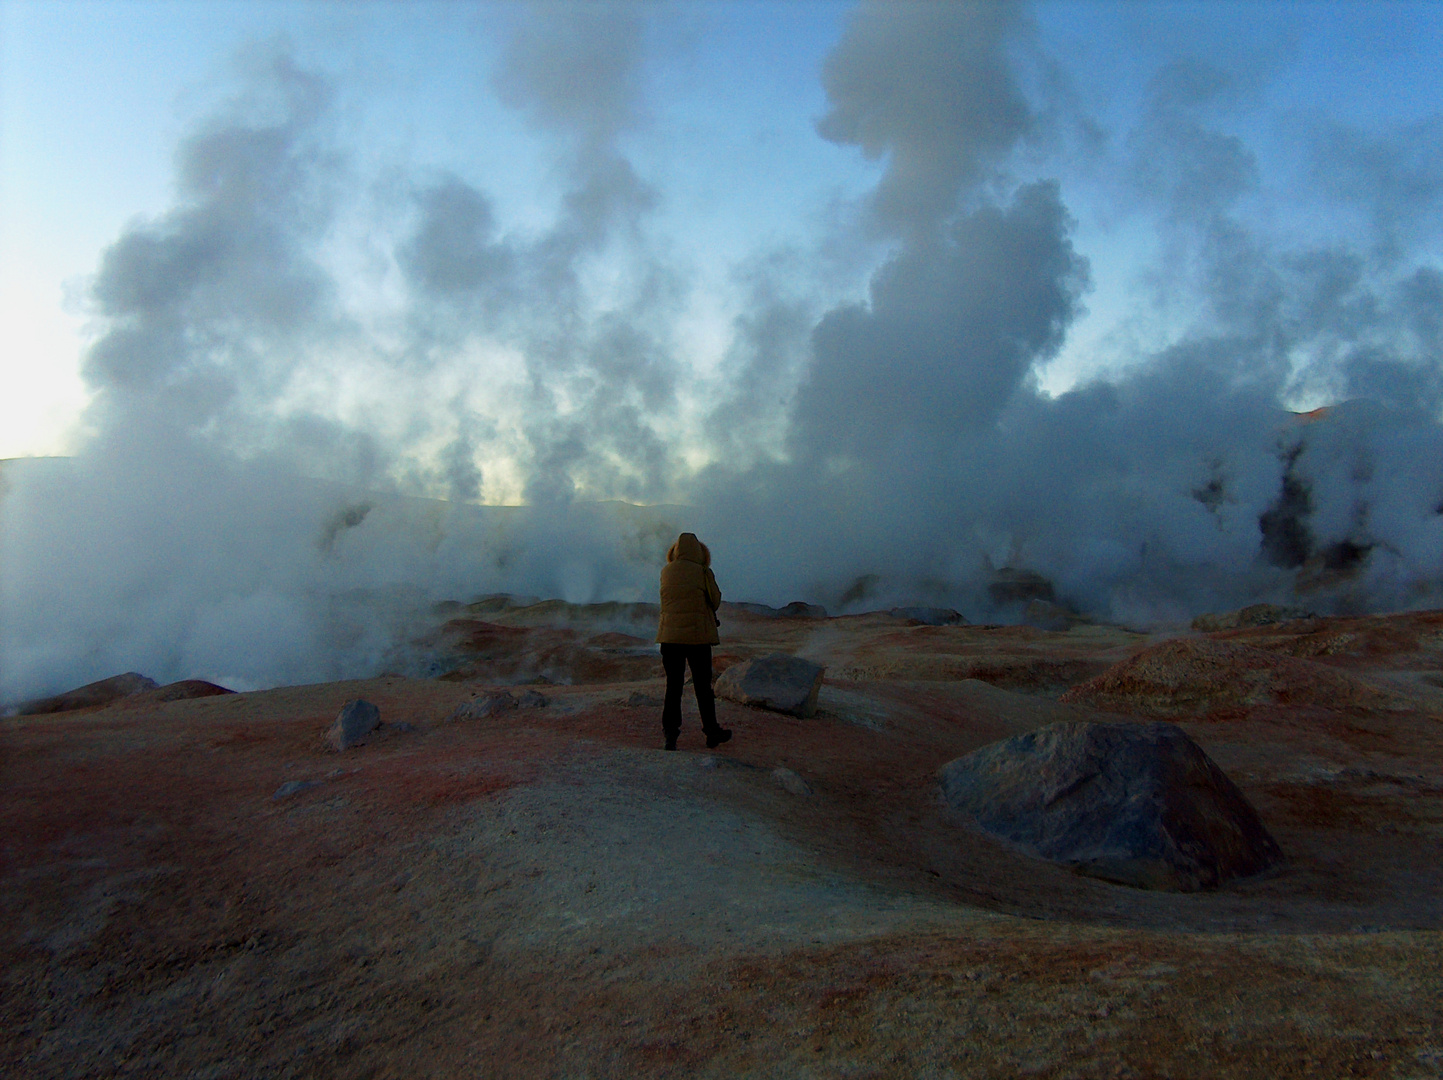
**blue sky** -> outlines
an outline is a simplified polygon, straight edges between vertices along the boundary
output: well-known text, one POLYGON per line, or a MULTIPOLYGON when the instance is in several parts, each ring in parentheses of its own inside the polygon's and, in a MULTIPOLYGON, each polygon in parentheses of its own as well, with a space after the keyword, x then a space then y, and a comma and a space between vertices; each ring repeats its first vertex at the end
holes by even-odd
MULTIPOLYGON (((545 229, 566 186, 557 141, 498 99, 493 76, 510 36, 530 15, 525 5, 4 1, 0 82, 0 353, 0 457, 72 450, 89 390, 79 371, 84 350, 102 330, 86 291, 104 250, 135 222, 163 216, 175 198, 173 161, 178 143, 236 89, 236 56, 258 41, 287 50, 297 63, 330 79, 335 94, 334 141, 348 158, 342 198, 362 202, 378 185, 414 183, 450 170, 486 193, 504 230, 545 229)), ((1054 63, 1071 110, 1045 145, 1019 155, 1015 171, 1057 178, 1093 275, 1085 314, 1072 323, 1060 355, 1038 369, 1054 392, 1187 332, 1186 317, 1141 295, 1137 284, 1167 259, 1167 215, 1127 178, 1127 149, 1158 71, 1181 58, 1207 62, 1234 82, 1208 109, 1219 130, 1244 138, 1262 179, 1235 210, 1265 232, 1305 239, 1348 235, 1365 226, 1366 207, 1328 196, 1310 139, 1329 123, 1389 137, 1440 113, 1443 11, 1437 4, 1087 3, 1073 1, 1028 8, 1036 30, 1012 44, 1032 78, 1054 63), (1102 143, 1081 146, 1075 125, 1094 124, 1102 143)), ((886 164, 819 137, 813 127, 828 105, 818 74, 850 17, 847 3, 655 4, 612 9, 642 22, 636 108, 616 144, 660 199, 647 224, 649 244, 665 248, 688 278, 679 361, 708 369, 719 361, 735 309, 725 287, 740 267, 789 249, 813 278, 796 286, 822 303, 864 292, 866 274, 882 253, 838 229, 886 164)))
MULTIPOLYGON (((0 456, 55 452, 68 446, 84 390, 77 363, 86 341, 84 290, 102 252, 133 219, 162 214, 172 198, 174 149, 191 124, 228 92, 234 55, 254 42, 284 42, 299 60, 335 77, 354 154, 380 169, 456 170, 483 182, 507 221, 521 227, 542 223, 552 211, 555 182, 545 146, 487 86, 500 41, 521 11, 501 5, 140 2, 6 2, 0 89, 0 239, 6 320, 3 377, 6 390, 0 456)), ((668 190, 668 212, 689 218, 688 237, 739 259, 747 246, 785 233, 795 215, 812 214, 834 190, 858 190, 869 169, 810 134, 810 122, 823 103, 815 71, 844 11, 838 4, 699 6, 669 13, 652 34, 661 53, 648 64, 646 120, 630 137, 653 183, 668 190)))

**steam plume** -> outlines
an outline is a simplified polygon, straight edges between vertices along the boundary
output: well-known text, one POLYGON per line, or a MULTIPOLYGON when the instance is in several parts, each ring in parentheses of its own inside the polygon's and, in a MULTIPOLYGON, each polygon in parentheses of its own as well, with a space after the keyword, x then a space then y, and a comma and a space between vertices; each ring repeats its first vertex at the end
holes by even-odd
POLYGON ((269 44, 246 54, 241 90, 179 146, 175 206, 126 230, 103 255, 90 290, 99 332, 84 365, 95 396, 86 448, 68 463, 10 463, 5 474, 1 699, 13 701, 128 669, 256 686, 424 665, 409 647, 432 601, 501 590, 573 600, 651 599, 661 553, 683 527, 704 535, 729 598, 863 607, 938 601, 995 619, 986 584, 1005 565, 1046 574, 1063 601, 1098 617, 1151 625, 1269 597, 1334 611, 1435 603, 1443 569, 1443 282, 1427 222, 1443 187, 1433 128, 1362 133, 1331 122, 1311 129, 1312 199, 1354 212, 1362 230, 1291 240, 1263 226, 1253 208, 1270 182, 1253 149, 1227 122, 1249 97, 1232 72, 1183 56, 1158 70, 1133 128, 1088 137, 1157 237, 1159 259, 1137 288, 1133 311, 1170 327, 1166 337, 1122 326, 1110 375, 1050 396, 1040 381, 1084 316, 1098 273, 1080 239, 1071 144, 1055 130, 1066 88, 1041 77, 1026 9, 998 4, 859 4, 820 73, 828 104, 816 133, 880 164, 876 187, 812 241, 873 252, 854 288, 807 272, 808 249, 757 250, 737 271, 730 340, 719 368, 703 370, 683 344, 694 279, 658 233, 665 196, 626 154, 626 135, 647 124, 648 8, 544 8, 520 21, 492 87, 550 146, 561 187, 552 220, 527 230, 502 219, 482 177, 400 166, 403 183, 369 186, 334 120, 335 83, 269 44))

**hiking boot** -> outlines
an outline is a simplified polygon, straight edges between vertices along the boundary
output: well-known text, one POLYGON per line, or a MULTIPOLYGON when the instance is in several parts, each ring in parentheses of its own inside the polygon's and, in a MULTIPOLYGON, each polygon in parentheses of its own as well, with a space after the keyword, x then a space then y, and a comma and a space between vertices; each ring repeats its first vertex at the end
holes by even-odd
POLYGON ((706 732, 706 745, 708 749, 712 749, 721 744, 729 741, 732 736, 732 730, 719 727, 716 727, 706 732))
POLYGON ((669 751, 676 751, 677 747, 676 742, 676 736, 668 735, 665 740, 664 750, 669 751))

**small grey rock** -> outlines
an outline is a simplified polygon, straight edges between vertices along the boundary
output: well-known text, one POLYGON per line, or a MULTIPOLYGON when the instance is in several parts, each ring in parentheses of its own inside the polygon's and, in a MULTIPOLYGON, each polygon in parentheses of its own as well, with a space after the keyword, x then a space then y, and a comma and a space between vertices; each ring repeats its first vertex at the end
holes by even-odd
POLYGON ((414 725, 406 721, 399 721, 389 726, 392 731, 399 733, 410 733, 418 730, 414 725))
POLYGON ((325 781, 312 779, 313 780, 294 780, 283 783, 277 790, 272 798, 276 800, 284 799, 314 787, 321 786, 325 781))
POLYGON ((380 726, 380 714, 377 706, 360 698, 346 703, 325 738, 336 751, 345 751, 359 744, 380 726))
POLYGON ((628 707, 639 707, 660 708, 664 704, 663 699, 640 690, 633 690, 623 703, 628 707))
POLYGON ((808 796, 812 795, 812 790, 802 777, 793 771, 784 767, 776 767, 771 774, 772 779, 784 789, 791 794, 799 796, 808 796))
POLYGON ((464 702, 456 707, 449 718, 455 721, 465 721, 483 719, 516 709, 518 705, 516 698, 506 691, 495 691, 485 693, 468 702, 464 702))
POLYGON ((522 708, 543 708, 549 706, 549 699, 538 691, 532 689, 524 692, 518 700, 518 706, 522 708))
POLYGON ((703 770, 715 770, 719 768, 719 761, 717 757, 713 755, 702 755, 698 762, 698 767, 703 770))

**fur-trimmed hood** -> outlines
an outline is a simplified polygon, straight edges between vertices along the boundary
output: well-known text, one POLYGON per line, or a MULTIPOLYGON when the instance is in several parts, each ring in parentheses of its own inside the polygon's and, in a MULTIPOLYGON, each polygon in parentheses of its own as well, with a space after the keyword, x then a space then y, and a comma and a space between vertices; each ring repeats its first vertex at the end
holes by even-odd
POLYGON ((680 559, 700 564, 704 567, 709 567, 711 559, 709 550, 705 544, 701 542, 694 533, 686 532, 680 534, 667 553, 667 559, 668 563, 676 561, 680 559))

